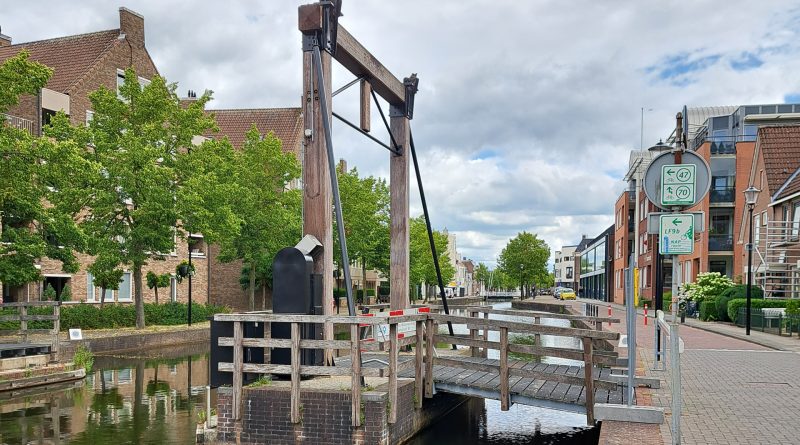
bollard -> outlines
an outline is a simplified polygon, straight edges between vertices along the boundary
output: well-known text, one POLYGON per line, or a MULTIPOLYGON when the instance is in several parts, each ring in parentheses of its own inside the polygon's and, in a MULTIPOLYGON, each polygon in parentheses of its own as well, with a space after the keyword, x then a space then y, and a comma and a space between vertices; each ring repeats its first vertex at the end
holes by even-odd
POLYGON ((644 304, 644 325, 647 326, 648 324, 648 305, 646 304, 644 304))
MULTIPOLYGON (((610 305, 608 307, 608 317, 611 318, 612 314, 612 309, 610 305)), ((611 326, 611 322, 609 320, 608 324, 609 328, 611 326)))

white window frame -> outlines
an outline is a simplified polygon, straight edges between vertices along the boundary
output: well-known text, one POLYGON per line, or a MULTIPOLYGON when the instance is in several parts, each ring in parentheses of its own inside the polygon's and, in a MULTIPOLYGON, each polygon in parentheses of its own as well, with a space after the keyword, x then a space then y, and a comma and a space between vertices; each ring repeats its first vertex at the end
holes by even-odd
POLYGON ((171 275, 170 282, 170 301, 172 302, 176 302, 177 300, 177 280, 175 276, 176 275, 171 275))
POLYGON ((95 286, 93 282, 93 275, 87 271, 87 291, 86 302, 93 302, 97 301, 96 296, 95 286))
POLYGON ((124 282, 125 276, 129 276, 128 281, 129 282, 127 299, 126 297, 125 299, 121 292, 117 291, 117 302, 132 302, 133 298, 133 290, 132 273, 129 271, 125 271, 123 274, 123 280, 124 282))
POLYGON ((756 213, 753 217, 753 221, 752 221, 754 232, 754 236, 753 241, 755 244, 759 243, 760 239, 760 235, 761 215, 756 213))
POLYGON ((85 125, 88 126, 89 126, 90 122, 94 119, 94 111, 90 110, 86 110, 85 121, 85 125))

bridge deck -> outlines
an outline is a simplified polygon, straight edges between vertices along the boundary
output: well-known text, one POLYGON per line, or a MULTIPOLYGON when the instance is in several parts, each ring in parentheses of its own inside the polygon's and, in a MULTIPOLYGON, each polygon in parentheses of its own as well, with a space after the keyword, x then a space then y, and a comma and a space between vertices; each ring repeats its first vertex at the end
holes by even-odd
MULTIPOLYGON (((581 413, 585 413, 585 389, 583 385, 556 382, 546 379, 538 379, 509 376, 510 402, 581 413)), ((436 391, 440 391, 500 400, 500 378, 498 373, 471 370, 455 367, 434 364, 434 380, 436 391)), ((582 366, 573 366, 541 363, 533 361, 509 359, 509 368, 519 368, 539 371, 554 375, 566 375, 582 377, 584 372, 582 366)), ((613 390, 596 388, 594 403, 625 403, 626 399, 622 385, 613 390)), ((369 360, 387 361, 388 357, 383 354, 363 354, 363 368, 377 368, 383 366, 380 362, 369 360)), ((499 359, 479 358, 447 355, 447 359, 456 359, 461 361, 493 365, 499 365, 499 359)), ((611 372, 610 368, 594 368, 594 379, 607 379, 611 372)), ((414 369, 400 371, 398 377, 414 378, 414 369)), ((350 366, 349 358, 341 357, 335 361, 338 366, 350 366)), ((398 359, 401 369, 403 363, 414 359, 414 356, 400 355, 398 359)))

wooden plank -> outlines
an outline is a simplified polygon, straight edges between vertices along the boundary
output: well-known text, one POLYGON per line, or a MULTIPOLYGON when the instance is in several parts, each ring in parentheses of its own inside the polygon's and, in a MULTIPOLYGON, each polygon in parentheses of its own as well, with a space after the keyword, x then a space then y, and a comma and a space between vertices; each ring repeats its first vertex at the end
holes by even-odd
POLYGON ((361 421, 360 417, 361 411, 361 355, 360 351, 358 325, 350 325, 351 345, 351 366, 352 370, 351 391, 351 408, 352 426, 357 427, 361 427, 361 421))
POLYGON ((422 406, 423 392, 423 366, 424 368, 423 356, 424 342, 423 344, 424 326, 424 322, 419 320, 416 324, 416 333, 415 337, 416 342, 415 353, 415 364, 414 368, 415 372, 414 379, 415 377, 415 408, 420 409, 422 406))
MULTIPOLYGON (((511 309, 495 309, 490 306, 480 305, 455 305, 449 304, 448 307, 451 310, 475 310, 478 312, 488 314, 509 315, 523 317, 529 317, 533 318, 538 317, 544 318, 561 319, 581 321, 589 321, 594 322, 598 321, 614 323, 618 323, 622 320, 618 318, 586 316, 582 315, 562 314, 540 311, 519 310, 511 309)), ((431 308, 440 308, 443 306, 435 305, 430 305, 431 308)))
POLYGON ((55 301, 30 301, 28 302, 12 302, 4 303, 0 304, 0 309, 7 308, 30 307, 56 306, 61 305, 61 302, 55 301))
POLYGON ((298 29, 302 32, 310 32, 322 29, 322 7, 320 3, 315 3, 298 6, 298 29))
MULTIPOLYGON (((52 315, 4 315, 0 317, 0 322, 15 321, 52 321, 57 320, 56 316, 52 315)), ((27 312, 27 307, 23 309, 27 312)))
POLYGON ((433 319, 428 319, 425 321, 426 325, 426 332, 425 337, 426 341, 425 362, 426 367, 425 374, 425 398, 433 398, 434 372, 434 360, 435 332, 436 326, 433 319))
MULTIPOLYGON (((531 354, 539 356, 547 356, 579 360, 583 360, 583 353, 582 349, 547 347, 524 345, 509 343, 509 352, 531 354)), ((441 334, 436 336, 436 343, 445 343, 485 348, 499 350, 499 342, 476 340, 462 336, 452 336, 441 334)), ((595 354, 594 358, 595 363, 609 365, 616 365, 616 352, 610 351, 608 352, 595 354)))
MULTIPOLYGON (((292 348, 292 339, 281 339, 271 338, 267 339, 261 338, 245 338, 241 341, 244 347, 282 348, 292 348)), ((350 349, 350 340, 317 340, 301 339, 300 344, 300 349, 322 349, 326 348, 337 349, 350 349)), ((233 346, 233 337, 220 337, 217 344, 224 347, 233 346)))
POLYGON ((389 152, 390 162, 390 267, 390 306, 392 310, 404 309, 410 306, 408 291, 409 287, 409 149, 409 119, 403 115, 398 116, 392 111, 390 119, 391 132, 400 149, 400 156, 389 152))
POLYGON ((243 350, 242 346, 243 326, 241 322, 234 322, 233 329, 234 335, 233 358, 233 374, 232 383, 233 387, 232 404, 232 416, 234 420, 241 420, 243 372, 242 368, 243 360, 243 350))
MULTIPOLYGON (((477 334, 478 330, 476 329, 469 329, 469 338, 474 342, 477 338, 477 334)), ((478 350, 476 346, 470 346, 470 355, 473 357, 477 357, 478 350)), ((478 316, 478 312, 474 311, 470 311, 469 314, 470 318, 475 318, 478 316)))
MULTIPOLYGON (((326 323, 350 325, 351 324, 365 324, 369 325, 384 324, 388 323, 389 317, 371 316, 324 315, 297 315, 262 313, 232 313, 228 314, 217 314, 213 317, 215 321, 226 321, 231 322, 235 321, 254 322, 279 322, 318 323, 326 323)), ((413 314, 390 317, 393 323, 414 322, 427 319, 429 315, 423 314, 413 314)))
POLYGON ((28 328, 26 319, 27 317, 27 306, 22 306, 19 308, 20 320, 20 327, 22 332, 22 336, 23 342, 27 343, 28 339, 28 328))
POLYGON ((336 60, 355 75, 365 77, 370 83, 375 92, 391 104, 405 104, 405 89, 402 82, 395 77, 388 69, 359 42, 339 23, 337 33, 337 43, 336 60))
POLYGON ((371 108, 371 87, 368 81, 362 79, 360 82, 360 128, 366 132, 370 132, 371 128, 371 122, 370 118, 371 108))
POLYGON ((500 330, 500 391, 501 411, 507 411, 510 407, 509 380, 508 351, 508 329, 503 326, 500 330))
POLYGON ((583 339, 584 356, 584 385, 586 389, 586 402, 587 424, 591 426, 595 423, 593 408, 594 408, 594 379, 592 374, 593 364, 592 356, 593 344, 592 339, 587 337, 583 339))
POLYGON ((60 329, 60 304, 53 307, 53 316, 55 317, 53 325, 53 341, 52 352, 56 355, 59 351, 60 347, 59 335, 60 329))
POLYGON ((389 352, 389 366, 388 385, 389 389, 388 393, 389 403, 389 413, 387 423, 394 424, 397 419, 398 390, 397 381, 397 367, 398 355, 397 332, 397 324, 389 324, 389 333, 390 337, 389 342, 390 347, 389 352))
POLYGON ((301 373, 300 336, 300 327, 299 323, 291 323, 291 335, 292 345, 290 353, 291 359, 291 422, 296 424, 301 422, 300 411, 300 393, 301 373))

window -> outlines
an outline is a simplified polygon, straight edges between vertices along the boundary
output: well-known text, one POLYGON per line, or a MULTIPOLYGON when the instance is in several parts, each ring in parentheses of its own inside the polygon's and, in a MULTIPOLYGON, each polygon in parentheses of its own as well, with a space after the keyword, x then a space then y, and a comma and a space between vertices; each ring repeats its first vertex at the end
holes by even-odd
POLYGON ((202 235, 196 234, 190 234, 187 241, 190 254, 194 257, 198 257, 203 258, 206 256, 205 245, 204 240, 202 235))
POLYGON ((123 274, 123 278, 120 284, 117 299, 121 302, 128 302, 132 300, 131 272, 126 272, 123 274))
POLYGON ((175 302, 177 301, 177 282, 175 276, 172 276, 170 280, 170 301, 175 302))
POLYGON ((800 202, 796 202, 793 206, 793 214, 792 227, 791 231, 793 239, 797 239, 800 232, 800 202))
POLYGON ((87 272, 87 295, 86 300, 87 302, 91 302, 95 301, 95 293, 93 280, 93 276, 91 273, 87 272))
POLYGON ((760 222, 761 220, 760 215, 756 214, 758 215, 754 215, 753 225, 754 235, 754 243, 758 243, 760 239, 760 222))
POLYGON ((566 269, 566 279, 568 280, 572 280, 573 278, 573 267, 569 266, 566 269))
POLYGON ((93 120, 94 116, 94 112, 90 110, 86 110, 85 122, 86 126, 89 126, 90 122, 93 120))
MULTIPOLYGON (((120 92, 121 87, 124 85, 125 79, 125 71, 117 68, 117 88, 118 98, 122 99, 120 92)), ((139 75, 138 80, 139 84, 142 88, 150 84, 151 81, 140 76, 139 75)))

